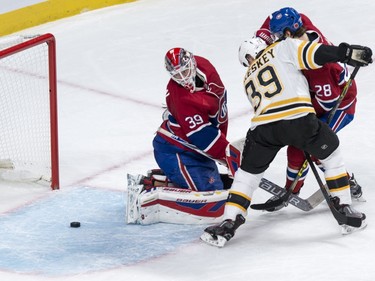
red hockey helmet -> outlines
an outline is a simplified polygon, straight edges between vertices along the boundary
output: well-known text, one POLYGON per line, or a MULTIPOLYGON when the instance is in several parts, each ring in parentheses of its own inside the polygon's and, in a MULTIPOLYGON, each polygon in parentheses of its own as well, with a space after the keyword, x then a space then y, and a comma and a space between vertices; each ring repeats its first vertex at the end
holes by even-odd
POLYGON ((182 48, 172 48, 166 53, 165 58, 165 65, 166 69, 169 73, 174 81, 181 85, 185 88, 191 91, 195 90, 196 63, 193 53, 191 53, 182 48))

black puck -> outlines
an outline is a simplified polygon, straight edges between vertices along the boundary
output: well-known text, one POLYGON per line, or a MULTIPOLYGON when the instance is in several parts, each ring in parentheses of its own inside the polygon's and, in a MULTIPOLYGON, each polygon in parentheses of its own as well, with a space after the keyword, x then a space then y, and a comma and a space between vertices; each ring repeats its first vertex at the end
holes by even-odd
POLYGON ((80 227, 80 222, 71 222, 70 225, 70 227, 76 228, 80 227))

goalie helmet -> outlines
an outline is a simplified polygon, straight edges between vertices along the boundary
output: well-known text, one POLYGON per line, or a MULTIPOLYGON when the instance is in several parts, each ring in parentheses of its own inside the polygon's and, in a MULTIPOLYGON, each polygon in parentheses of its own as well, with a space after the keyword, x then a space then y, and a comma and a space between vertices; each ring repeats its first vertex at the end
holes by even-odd
POLYGON ((273 39, 276 40, 284 37, 286 29, 288 30, 294 35, 298 29, 299 29, 303 26, 302 19, 299 13, 294 9, 290 7, 286 7, 279 10, 273 13, 270 17, 270 30, 272 34, 273 39))
POLYGON ((239 60, 242 65, 246 67, 248 67, 250 64, 248 59, 250 55, 254 60, 260 52, 264 50, 267 46, 266 42, 262 39, 258 37, 254 37, 249 40, 242 43, 239 48, 239 60))
POLYGON ((192 92, 195 90, 196 62, 196 61, 192 53, 189 52, 182 48, 172 48, 166 53, 165 58, 165 65, 166 69, 169 73, 172 79, 176 82, 192 92))

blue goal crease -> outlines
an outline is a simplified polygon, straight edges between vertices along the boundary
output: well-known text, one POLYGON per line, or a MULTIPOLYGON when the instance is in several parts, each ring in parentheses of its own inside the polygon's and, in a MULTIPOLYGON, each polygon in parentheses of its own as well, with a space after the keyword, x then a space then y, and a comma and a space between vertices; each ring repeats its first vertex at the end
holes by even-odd
POLYGON ((0 269, 18 273, 50 275, 54 276, 76 274, 131 265, 163 255, 175 250, 182 245, 195 241, 203 229, 203 225, 193 225, 157 224, 145 226, 137 225, 126 225, 125 220, 125 192, 103 190, 83 187, 79 187, 65 192, 60 192, 55 195, 33 203, 10 213, 0 216, 0 269), (82 224, 80 228, 70 228, 71 221, 78 221, 82 224))

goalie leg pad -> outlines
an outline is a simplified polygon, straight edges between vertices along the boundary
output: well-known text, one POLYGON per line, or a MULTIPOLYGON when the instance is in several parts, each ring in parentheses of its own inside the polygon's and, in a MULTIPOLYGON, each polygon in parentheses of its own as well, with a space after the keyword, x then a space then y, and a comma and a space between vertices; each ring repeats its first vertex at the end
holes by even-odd
POLYGON ((221 222, 224 211, 224 206, 228 195, 228 191, 219 191, 195 192, 190 190, 168 187, 159 187, 140 194, 139 203, 140 208, 139 215, 140 218, 139 223, 143 225, 161 222, 165 223, 188 224, 209 224, 221 222))
POLYGON ((143 189, 143 185, 140 184, 141 181, 143 177, 142 175, 132 175, 128 174, 127 177, 127 183, 128 181, 127 190, 127 195, 126 216, 126 223, 129 224, 135 224, 139 223, 139 204, 138 200, 139 196, 143 189))

